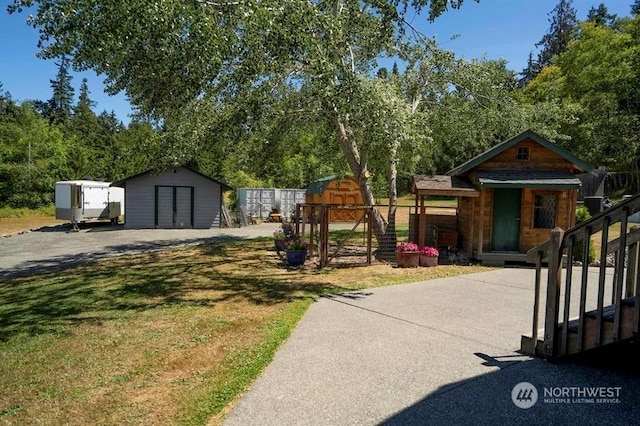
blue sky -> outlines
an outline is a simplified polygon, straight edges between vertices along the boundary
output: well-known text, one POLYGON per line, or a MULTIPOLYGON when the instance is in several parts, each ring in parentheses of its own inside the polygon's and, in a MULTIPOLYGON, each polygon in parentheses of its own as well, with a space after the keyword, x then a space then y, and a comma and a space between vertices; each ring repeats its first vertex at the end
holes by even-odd
MULTIPOLYGON (((461 10, 451 10, 430 24, 424 16, 416 16, 413 22, 426 36, 435 37, 442 48, 454 51, 457 55, 470 59, 484 56, 490 59, 505 58, 511 70, 519 71, 524 68, 530 51, 536 52, 535 45, 549 28, 548 14, 555 6, 558 0, 481 0, 479 4, 471 0, 466 0, 461 10), (450 40, 456 34, 456 39, 450 40)), ((26 25, 27 14, 9 15, 3 5, 0 14, 0 77, 4 90, 9 92, 14 100, 21 101, 31 99, 47 100, 51 97, 50 80, 54 78, 57 71, 54 61, 45 61, 36 57, 38 35, 36 30, 26 25)), ((131 120, 127 117, 131 111, 125 95, 109 96, 103 92, 103 79, 92 72, 74 73, 73 85, 77 94, 82 78, 87 77, 92 99, 97 103, 96 112, 114 111, 120 120, 127 123, 131 120)), ((573 6, 578 12, 578 19, 584 19, 590 7, 604 2, 610 12, 628 17, 632 0, 573 0, 573 6)))

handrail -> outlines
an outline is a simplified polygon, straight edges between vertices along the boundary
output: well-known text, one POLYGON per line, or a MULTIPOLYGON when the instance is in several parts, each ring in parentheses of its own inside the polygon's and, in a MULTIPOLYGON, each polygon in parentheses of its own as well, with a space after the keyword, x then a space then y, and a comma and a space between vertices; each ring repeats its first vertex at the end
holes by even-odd
POLYGON ((538 308, 540 296, 541 264, 543 260, 548 260, 548 273, 544 325, 543 348, 540 352, 546 357, 555 357, 577 352, 602 344, 607 339, 619 340, 623 334, 622 323, 623 297, 633 298, 635 305, 634 330, 640 330, 640 229, 627 230, 628 219, 632 215, 640 211, 640 193, 619 204, 594 216, 589 220, 581 223, 567 231, 557 228, 551 231, 550 240, 528 251, 527 260, 536 264, 536 277, 532 337, 533 341, 532 352, 536 353, 538 322, 538 308), (597 283, 597 301, 595 309, 588 308, 587 294, 595 294, 590 292, 589 249, 593 235, 602 231, 601 252, 597 283), (613 322, 612 337, 603 333, 605 291, 608 285, 612 294, 613 322), (574 289, 579 292, 578 315, 576 321, 577 329, 569 330, 570 316, 572 309, 572 286, 574 278, 580 282, 574 289), (582 258, 581 273, 574 274, 572 258, 579 243, 582 248, 582 258), (615 253, 613 279, 608 284, 606 278, 607 256, 615 253), (608 241, 610 226, 620 223, 621 234, 619 238, 608 241), (561 271, 566 268, 563 293, 561 290, 563 275, 561 271), (595 327, 591 321, 593 314, 587 315, 590 310, 595 311, 595 327), (563 267, 562 257, 566 252, 568 260, 563 267), (588 336, 587 330, 594 333, 594 337, 588 336))

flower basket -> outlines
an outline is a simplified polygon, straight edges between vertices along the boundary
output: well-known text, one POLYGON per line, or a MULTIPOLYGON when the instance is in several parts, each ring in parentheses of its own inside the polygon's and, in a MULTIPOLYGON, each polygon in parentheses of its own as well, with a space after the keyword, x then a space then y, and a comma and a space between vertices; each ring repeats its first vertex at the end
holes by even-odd
POLYGON ((292 266, 300 266, 304 264, 306 260, 307 254, 307 250, 293 250, 289 249, 286 252, 287 265, 292 266))
POLYGON ((438 266, 438 261, 439 251, 434 247, 424 246, 420 251, 420 257, 419 261, 421 266, 426 267, 438 266))
POLYGON ((419 266, 419 258, 420 254, 419 247, 415 243, 409 242, 401 242, 396 247, 396 262, 399 267, 415 267, 419 266))
POLYGON ((425 267, 430 267, 437 266, 438 264, 438 257, 436 256, 429 256, 421 254, 419 257, 420 266, 425 267))
POLYGON ((396 260, 398 267, 405 268, 419 267, 420 253, 417 251, 414 252, 396 252, 396 260))

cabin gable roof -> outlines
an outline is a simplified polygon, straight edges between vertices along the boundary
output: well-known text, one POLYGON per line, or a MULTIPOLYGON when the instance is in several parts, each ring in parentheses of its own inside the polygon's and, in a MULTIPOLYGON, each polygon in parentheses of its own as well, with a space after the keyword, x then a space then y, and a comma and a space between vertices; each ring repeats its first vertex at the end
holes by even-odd
POLYGON ((447 172, 447 175, 454 176, 458 176, 463 175, 480 166, 484 163, 513 147, 517 144, 526 140, 531 140, 554 153, 584 172, 596 175, 597 171, 594 167, 583 161, 567 151, 531 130, 528 130, 520 134, 493 147, 464 163, 447 172))

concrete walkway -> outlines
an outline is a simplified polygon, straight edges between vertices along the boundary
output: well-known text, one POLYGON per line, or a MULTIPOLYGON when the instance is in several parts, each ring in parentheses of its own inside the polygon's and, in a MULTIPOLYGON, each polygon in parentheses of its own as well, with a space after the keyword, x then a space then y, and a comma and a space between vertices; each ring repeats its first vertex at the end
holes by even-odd
POLYGON ((228 416, 224 425, 276 425, 465 424, 640 424, 640 373, 637 349, 632 345, 558 363, 551 363, 519 354, 520 335, 529 333, 533 300, 534 270, 500 269, 484 273, 381 288, 322 298, 313 306, 278 352, 272 362, 228 416), (512 390, 519 382, 529 382, 535 386, 539 396, 536 404, 527 409, 518 408, 512 400, 512 390), (586 399, 570 389, 604 388, 608 395, 617 391, 616 397, 606 402, 586 399), (573 393, 571 398, 551 398, 544 393, 557 395, 573 393))

